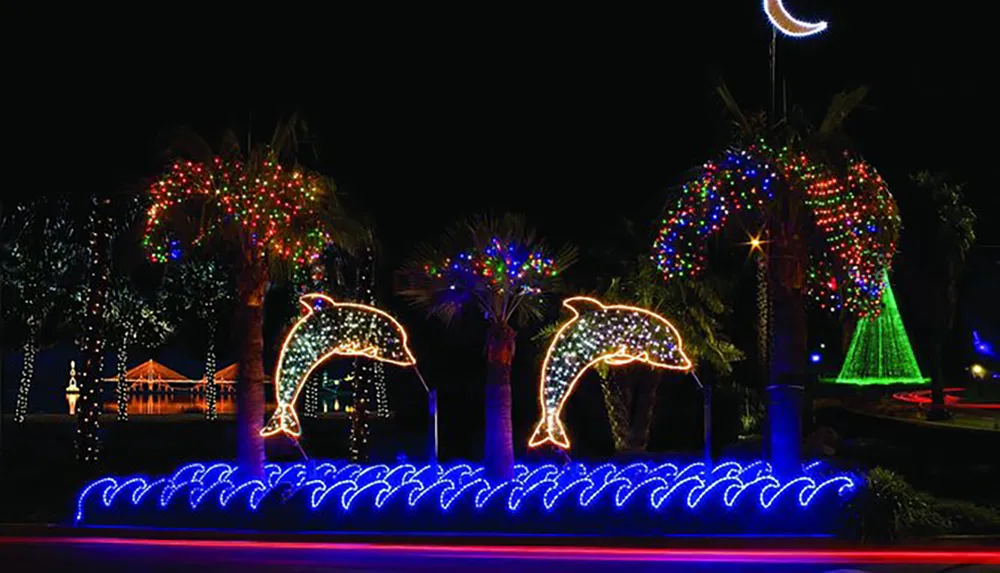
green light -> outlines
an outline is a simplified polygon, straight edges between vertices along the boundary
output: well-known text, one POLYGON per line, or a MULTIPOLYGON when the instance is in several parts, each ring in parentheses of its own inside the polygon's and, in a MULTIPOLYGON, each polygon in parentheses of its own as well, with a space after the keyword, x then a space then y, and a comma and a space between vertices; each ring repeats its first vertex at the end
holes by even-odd
POLYGON ((856 329, 846 359, 839 375, 833 379, 824 379, 824 381, 845 384, 868 385, 909 384, 925 384, 931 380, 922 376, 913 352, 897 306, 890 283, 886 276, 883 298, 884 309, 876 319, 861 319, 856 329))

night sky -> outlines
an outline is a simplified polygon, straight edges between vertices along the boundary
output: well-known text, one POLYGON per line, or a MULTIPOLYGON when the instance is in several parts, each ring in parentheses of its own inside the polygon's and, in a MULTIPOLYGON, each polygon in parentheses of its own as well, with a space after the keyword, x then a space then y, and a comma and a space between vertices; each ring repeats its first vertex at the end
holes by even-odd
MULTIPOLYGON (((768 106, 768 25, 757 0, 718 0, 687 3, 661 3, 654 11, 567 3, 561 7, 465 4, 447 11, 422 5, 363 16, 329 16, 324 31, 285 43, 263 29, 232 30, 233 40, 222 40, 210 26, 159 31, 120 42, 81 26, 105 53, 89 54, 90 43, 49 29, 46 49, 61 54, 43 63, 19 59, 11 65, 18 106, 9 108, 31 178, 11 195, 137 189, 162 166, 160 134, 174 126, 188 124, 211 138, 226 126, 266 138, 279 114, 300 111, 315 138, 319 155, 304 154, 303 161, 335 178, 349 203, 373 214, 384 249, 383 285, 417 242, 435 238, 445 224, 462 215, 486 209, 523 211, 553 245, 569 241, 581 247, 583 257, 620 237, 624 217, 645 225, 657 216, 671 188, 725 143, 728 120, 712 90, 723 78, 747 111, 768 106), (181 45, 149 57, 143 46, 164 47, 160 34, 181 45)), ((865 105, 847 124, 854 145, 893 184, 919 169, 941 170, 966 183, 968 198, 980 217, 979 243, 1000 244, 994 176, 995 99, 985 86, 997 66, 986 50, 994 45, 978 2, 921 3, 786 0, 785 4, 800 20, 829 20, 828 32, 803 40, 779 38, 778 75, 786 80, 789 105, 801 105, 818 124, 833 93, 866 84, 872 89, 865 105)), ((453 381, 441 415, 455 420, 457 409, 481 410, 482 341, 427 324, 415 351, 426 358, 428 379, 469 378, 468 389, 453 381), (441 344, 474 358, 455 367, 441 352, 441 344)), ((533 418, 533 383, 515 387, 517 431, 526 434, 533 418)), ((535 379, 533 349, 515 367, 515 384, 535 379)), ((586 288, 593 287, 592 268, 584 262, 570 278, 586 288)), ((389 302, 410 321, 423 320, 396 298, 389 302)), ((443 432, 465 432, 465 422, 444 422, 443 432)), ((461 443, 451 453, 472 455, 476 445, 461 443)))

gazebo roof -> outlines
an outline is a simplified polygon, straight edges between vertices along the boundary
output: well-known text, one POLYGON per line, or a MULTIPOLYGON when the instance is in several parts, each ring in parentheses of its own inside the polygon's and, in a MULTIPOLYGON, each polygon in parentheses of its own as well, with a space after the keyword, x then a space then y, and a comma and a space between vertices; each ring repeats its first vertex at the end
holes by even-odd
MULTIPOLYGON (((236 382, 239 374, 239 368, 238 363, 235 362, 215 372, 215 382, 236 382)), ((265 373, 265 383, 270 383, 273 377, 269 374, 265 373)), ((203 374, 200 381, 205 382, 205 377, 203 374)))
MULTIPOLYGON (((148 380, 168 382, 177 381, 189 381, 189 378, 151 359, 138 365, 127 371, 125 377, 127 381, 141 381, 148 380)), ((112 378, 105 378, 105 380, 117 380, 117 376, 112 378)))
POLYGON ((215 374, 215 381, 235 381, 237 378, 239 370, 238 363, 234 362, 228 366, 219 370, 215 374))

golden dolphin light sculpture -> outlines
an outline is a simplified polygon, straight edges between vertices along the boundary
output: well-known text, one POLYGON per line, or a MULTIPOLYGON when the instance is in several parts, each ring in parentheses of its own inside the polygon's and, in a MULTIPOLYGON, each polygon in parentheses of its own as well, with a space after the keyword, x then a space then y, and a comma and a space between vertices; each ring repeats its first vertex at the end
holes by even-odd
POLYGON ((663 317, 646 309, 623 305, 606 305, 591 297, 573 297, 563 301, 563 305, 571 310, 574 316, 558 330, 548 349, 543 363, 539 393, 542 416, 529 442, 529 447, 536 447, 550 442, 562 448, 570 448, 570 443, 561 419, 562 408, 582 375, 592 366, 602 361, 610 365, 621 365, 640 361, 654 367, 682 371, 689 371, 693 364, 683 351, 681 337, 675 328, 663 317))
POLYGON ((300 437, 301 429, 294 405, 299 394, 309 376, 316 367, 333 356, 361 356, 401 366, 415 366, 416 361, 408 346, 408 336, 401 324, 388 313, 368 305, 336 302, 327 295, 314 293, 303 295, 298 301, 309 311, 296 322, 284 341, 279 357, 274 381, 278 406, 272 418, 260 433, 265 437, 283 433, 292 437, 300 437))

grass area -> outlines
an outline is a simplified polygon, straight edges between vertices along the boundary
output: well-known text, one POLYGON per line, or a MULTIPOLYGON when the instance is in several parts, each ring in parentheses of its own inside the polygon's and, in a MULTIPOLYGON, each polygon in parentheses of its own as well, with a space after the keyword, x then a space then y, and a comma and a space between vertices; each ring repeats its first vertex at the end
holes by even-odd
POLYGON ((1000 507, 1000 455, 1000 432, 980 430, 953 424, 919 423, 899 417, 882 416, 825 402, 816 404, 815 418, 818 425, 831 427, 838 433, 836 456, 865 468, 884 467, 900 474, 916 488, 940 498, 956 499, 1000 507))

